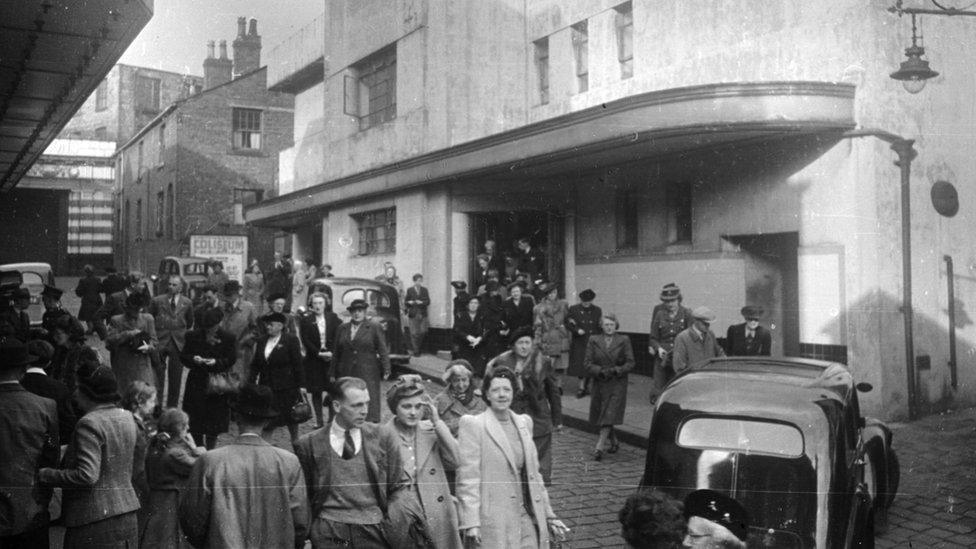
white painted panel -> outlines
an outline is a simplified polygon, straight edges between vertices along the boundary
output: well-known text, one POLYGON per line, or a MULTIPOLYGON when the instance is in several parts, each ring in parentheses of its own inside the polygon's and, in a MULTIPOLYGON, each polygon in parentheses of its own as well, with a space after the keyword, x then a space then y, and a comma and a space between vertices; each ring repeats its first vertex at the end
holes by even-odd
POLYGON ((806 343, 846 345, 846 328, 843 324, 843 297, 842 286, 843 256, 839 250, 801 250, 798 259, 799 280, 798 280, 800 320, 800 341, 806 343))

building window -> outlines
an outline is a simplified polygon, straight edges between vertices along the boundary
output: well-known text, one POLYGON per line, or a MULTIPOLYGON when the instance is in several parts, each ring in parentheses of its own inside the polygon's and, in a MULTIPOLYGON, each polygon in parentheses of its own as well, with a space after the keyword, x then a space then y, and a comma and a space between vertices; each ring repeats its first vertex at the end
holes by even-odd
POLYGON ((136 178, 141 177, 144 163, 143 164, 144 156, 144 142, 140 141, 137 146, 137 168, 136 172, 138 177, 136 178))
POLYGON ((638 214, 639 196, 636 188, 617 188, 616 193, 616 250, 621 251, 634 251, 638 249, 639 227, 639 219, 638 214))
POLYGON ((123 219, 122 229, 123 233, 123 238, 128 238, 133 232, 131 225, 131 205, 130 200, 126 199, 124 206, 123 219))
POLYGON ((165 137, 166 124, 162 123, 159 127, 158 140, 158 150, 157 165, 164 165, 164 155, 166 146, 165 137))
POLYGON ((95 100, 96 106, 95 104, 96 111, 101 111, 107 109, 107 80, 102 80, 96 89, 95 100))
POLYGON ((234 149, 261 150, 261 133, 262 111, 258 109, 232 108, 232 115, 233 145, 234 149))
POLYGON ((395 207, 372 211, 353 216, 357 224, 359 243, 359 255, 371 255, 391 253, 395 253, 396 227, 396 211, 395 207))
POLYGON ((633 11, 631 2, 627 2, 616 7, 615 24, 617 39, 617 54, 621 72, 621 79, 627 79, 633 76, 633 11))
POLYGON ((161 237, 164 235, 165 223, 165 194, 163 191, 159 191, 156 196, 156 214, 155 233, 157 237, 161 237))
POLYGON ((136 76, 135 105, 137 112, 152 114, 158 113, 160 109, 160 79, 140 75, 136 76))
POLYGON ((536 69, 539 94, 540 104, 544 105, 549 103, 549 39, 546 37, 534 42, 534 57, 536 69))
POLYGON ((344 112, 358 118, 361 131, 396 118, 396 68, 397 62, 396 43, 372 55, 350 67, 352 74, 345 77, 344 112))
POLYGON ((668 228, 668 244, 688 243, 692 242, 692 193, 693 187, 691 183, 687 181, 670 182, 666 188, 667 227, 668 228))
POLYGON ((96 127, 94 131, 94 135, 96 140, 107 140, 107 128, 103 126, 100 127, 96 127))
POLYGON ((167 228, 166 230, 167 236, 171 239, 175 238, 175 201, 173 184, 171 182, 167 188, 167 199, 166 220, 167 228))
POLYGON ((584 20, 572 26, 572 40, 575 62, 575 70, 577 86, 577 92, 581 93, 588 90, 588 28, 587 21, 584 20))
POLYGON ((233 206, 234 216, 234 224, 239 225, 244 225, 245 221, 243 212, 245 207, 251 205, 255 204, 261 201, 263 196, 263 190, 245 189, 234 189, 234 202, 233 206))
POLYGON ((136 202, 135 223, 136 225, 135 230, 136 238, 142 239, 143 235, 142 210, 142 200, 138 199, 136 202))

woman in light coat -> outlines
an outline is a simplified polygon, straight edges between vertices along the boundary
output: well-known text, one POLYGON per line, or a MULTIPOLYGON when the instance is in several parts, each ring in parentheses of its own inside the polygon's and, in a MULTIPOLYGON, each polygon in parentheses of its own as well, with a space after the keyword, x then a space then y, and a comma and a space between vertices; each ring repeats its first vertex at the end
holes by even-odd
POLYGON ((458 519, 456 507, 450 491, 445 469, 456 469, 458 458, 458 444, 427 394, 421 378, 415 374, 400 376, 387 393, 387 402, 395 417, 380 427, 380 440, 387 456, 395 456, 393 469, 389 472, 389 492, 388 515, 391 525, 387 533, 391 546, 399 548, 428 547, 439 549, 461 549, 461 540, 458 534, 458 519))
POLYGON ((508 368, 500 368, 486 374, 481 391, 490 408, 476 416, 463 416, 460 421, 459 441, 461 460, 457 478, 457 492, 461 503, 460 527, 466 539, 483 547, 500 548, 549 547, 550 530, 559 540, 563 539, 569 530, 554 514, 539 469, 539 463, 532 437, 532 420, 529 416, 516 414, 510 410, 517 376, 508 368))
POLYGON ((613 431, 613 426, 622 424, 626 407, 628 373, 634 368, 635 360, 629 336, 616 333, 619 326, 616 316, 611 313, 604 313, 601 319, 602 334, 590 336, 584 358, 584 365, 593 382, 592 396, 589 413, 589 422, 598 427, 600 435, 592 459, 601 460, 604 452, 615 453, 620 446, 613 431))
POLYGON ((543 297, 533 310, 535 335, 542 353, 552 358, 553 366, 555 370, 558 387, 562 387, 560 372, 565 372, 568 365, 562 358, 563 354, 568 351, 570 335, 565 325, 569 310, 567 303, 558 297, 558 288, 555 283, 544 283, 538 287, 543 297))
POLYGON ((291 308, 292 312, 296 312, 300 309, 303 311, 307 309, 308 283, 307 271, 303 262, 297 259, 294 263, 294 268, 292 274, 292 295, 291 308))

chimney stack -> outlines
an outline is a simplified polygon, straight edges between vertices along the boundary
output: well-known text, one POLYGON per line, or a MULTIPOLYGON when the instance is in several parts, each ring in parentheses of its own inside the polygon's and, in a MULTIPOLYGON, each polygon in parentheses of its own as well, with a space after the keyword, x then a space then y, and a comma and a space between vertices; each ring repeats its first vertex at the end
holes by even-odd
POLYGON ((238 17, 238 34, 233 43, 234 56, 233 65, 234 78, 260 68, 261 38, 257 31, 257 20, 252 18, 247 29, 247 21, 245 17, 238 17))
POLYGON ((225 40, 220 40, 220 58, 214 57, 214 41, 212 40, 207 43, 208 51, 208 55, 204 62, 204 90, 212 88, 228 82, 232 79, 233 63, 227 56, 227 45, 225 40))

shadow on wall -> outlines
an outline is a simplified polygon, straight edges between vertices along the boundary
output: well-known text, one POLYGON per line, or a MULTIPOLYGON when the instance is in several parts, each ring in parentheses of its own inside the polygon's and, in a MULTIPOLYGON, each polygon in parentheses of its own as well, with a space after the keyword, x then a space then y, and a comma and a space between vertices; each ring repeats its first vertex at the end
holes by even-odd
MULTIPOLYGON (((874 385, 875 390, 863 397, 865 408, 871 413, 889 420, 905 419, 907 415, 907 384, 904 353, 904 327, 900 297, 881 290, 875 290, 857 300, 837 318, 846 320, 846 327, 837 320, 825 326, 821 333, 829 334, 845 328, 848 335, 848 366, 857 382, 866 381, 874 385)), ((976 343, 961 336, 961 327, 973 325, 963 300, 957 298, 955 302, 957 329, 956 339, 958 380, 958 388, 952 389, 951 382, 948 321, 920 313, 916 308, 913 326, 916 361, 917 397, 918 415, 925 415, 976 403, 976 377, 972 373, 976 364, 976 343)))

